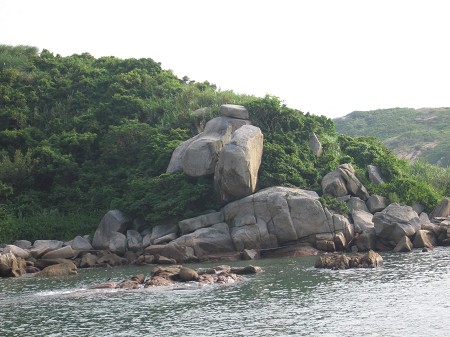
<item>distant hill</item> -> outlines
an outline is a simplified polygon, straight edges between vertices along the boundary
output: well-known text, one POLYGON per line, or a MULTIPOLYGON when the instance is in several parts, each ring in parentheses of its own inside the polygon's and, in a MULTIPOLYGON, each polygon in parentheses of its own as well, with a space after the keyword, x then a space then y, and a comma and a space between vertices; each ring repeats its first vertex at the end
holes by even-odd
POLYGON ((402 108, 383 109, 370 111, 355 111, 343 117, 334 119, 336 129, 338 133, 353 136, 373 136, 378 138, 397 155, 408 160, 423 159, 431 163, 446 167, 450 166, 450 107, 443 107, 441 108, 424 108, 420 109, 402 108))

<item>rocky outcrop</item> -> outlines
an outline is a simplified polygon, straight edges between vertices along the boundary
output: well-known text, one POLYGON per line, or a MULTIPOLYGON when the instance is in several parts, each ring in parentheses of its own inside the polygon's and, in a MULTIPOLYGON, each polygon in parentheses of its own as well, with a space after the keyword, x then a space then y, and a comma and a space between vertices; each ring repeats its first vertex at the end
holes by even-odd
POLYGON ((386 240, 392 241, 395 246, 404 236, 412 237, 421 227, 419 217, 415 211, 409 206, 403 206, 395 203, 391 204, 382 211, 375 214, 373 218, 374 225, 377 236, 386 240))
POLYGON ((356 172, 350 164, 341 164, 336 170, 331 172, 324 176, 322 183, 322 189, 324 194, 336 197, 346 196, 344 195, 350 194, 359 198, 365 201, 370 197, 366 189, 359 180, 356 176, 356 172))
POLYGON ((312 133, 309 140, 309 145, 311 149, 314 153, 316 157, 321 157, 321 156, 323 153, 323 148, 320 141, 315 133, 312 133))
POLYGON ((361 268, 374 268, 382 265, 383 261, 382 257, 377 253, 372 250, 364 254, 360 253, 351 255, 340 254, 336 254, 324 255, 319 257, 315 264, 315 268, 338 269, 361 268))
POLYGON ((380 169, 376 166, 372 165, 368 165, 367 169, 369 180, 374 184, 383 184, 384 182, 384 181, 381 175, 380 169))
POLYGON ((21 268, 20 268, 18 260, 14 254, 10 252, 8 253, 0 254, 0 277, 18 277, 25 273, 25 271, 21 268))
POLYGON ((222 202, 239 199, 254 192, 257 184, 257 176, 262 157, 263 137, 259 128, 250 125, 247 109, 241 105, 221 105, 219 112, 222 116, 214 118, 207 123, 203 132, 179 145, 173 153, 166 172, 182 171, 190 176, 196 177, 214 174, 215 186, 222 202))
POLYGON ((245 125, 234 132, 231 139, 223 148, 216 166, 214 178, 216 188, 222 202, 229 202, 244 197, 253 193, 256 189, 258 171, 261 163, 263 147, 263 136, 259 128, 249 125, 245 125))

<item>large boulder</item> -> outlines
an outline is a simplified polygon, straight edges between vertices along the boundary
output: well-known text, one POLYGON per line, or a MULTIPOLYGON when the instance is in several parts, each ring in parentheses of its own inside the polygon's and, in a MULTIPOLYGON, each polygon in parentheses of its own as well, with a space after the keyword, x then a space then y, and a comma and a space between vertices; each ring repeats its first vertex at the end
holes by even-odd
POLYGON ((75 264, 71 262, 66 263, 58 264, 57 264, 46 267, 35 275, 37 277, 55 277, 59 276, 76 275, 77 273, 77 268, 75 264))
POLYGON ((129 250, 133 252, 142 252, 143 250, 143 244, 142 246, 143 239, 141 235, 138 231, 132 230, 128 230, 126 235, 127 239, 127 243, 128 249, 129 250))
POLYGON ((383 210, 383 209, 387 207, 385 198, 383 196, 375 195, 371 195, 367 201, 366 203, 367 207, 370 212, 370 213, 374 214, 383 210))
POLYGON ((93 250, 93 248, 90 242, 87 238, 79 236, 77 236, 70 242, 70 246, 75 250, 82 251, 93 250))
POLYGON ((71 246, 67 246, 45 253, 42 257, 42 259, 71 259, 75 257, 78 253, 78 252, 73 250, 71 246))
POLYGON ((432 219, 436 217, 446 217, 450 215, 450 199, 446 198, 432 211, 432 212, 430 215, 430 219, 432 219))
POLYGON ((341 197, 347 195, 348 191, 346 187, 346 184, 342 176, 340 171, 332 171, 324 176, 321 183, 323 192, 326 195, 337 197, 341 197))
POLYGON ((354 227, 357 232, 361 232, 373 229, 374 228, 373 219, 373 214, 365 211, 360 210, 356 210, 351 213, 353 219, 354 227))
POLYGON ((227 204, 223 209, 225 220, 231 227, 248 226, 243 230, 232 230, 234 239, 242 244, 245 248, 258 247, 262 249, 271 248, 288 243, 300 240, 309 240, 315 243, 315 235, 323 233, 334 233, 338 231, 343 231, 344 221, 335 221, 341 228, 334 228, 333 216, 321 206, 317 193, 296 188, 278 187, 270 187, 242 199, 227 204), (244 238, 251 233, 256 233, 259 241, 257 245, 253 240, 244 238), (258 231, 252 227, 251 218, 258 227, 258 231))
POLYGON ((32 245, 30 241, 26 240, 17 240, 12 244, 23 249, 30 249, 32 245))
POLYGON ((373 220, 376 233, 378 237, 394 242, 396 244, 405 236, 411 237, 419 230, 421 229, 421 225, 418 214, 409 206, 404 206, 394 203, 388 206, 382 211, 377 213, 373 216, 373 220))
POLYGON ((413 246, 412 242, 411 241, 407 236, 403 236, 396 245, 393 250, 395 252, 409 252, 412 250, 413 246))
POLYGON ((143 239, 143 247, 145 248, 150 245, 155 244, 155 242, 164 237, 166 237, 169 235, 176 236, 179 231, 178 225, 176 224, 171 223, 167 224, 164 224, 153 227, 151 234, 147 234, 143 239))
POLYGON ((25 271, 22 270, 19 266, 19 265, 18 261, 16 257, 13 253, 9 252, 10 253, 0 254, 0 277, 18 277, 22 275, 25 271))
POLYGON ((251 194, 256 190, 258 172, 261 162, 263 147, 263 134, 259 128, 251 125, 245 125, 234 132, 230 141, 224 147, 221 152, 215 171, 214 179, 216 188, 222 202, 228 202, 242 198, 251 194))
POLYGON ((414 248, 433 248, 436 244, 436 237, 432 231, 424 230, 423 231, 422 229, 417 231, 414 237, 413 244, 414 248))
POLYGON ((104 215, 94 235, 92 245, 94 249, 101 250, 109 250, 114 253, 122 254, 125 253, 127 245, 127 238, 123 233, 126 231, 131 219, 127 217, 124 213, 118 210, 111 210, 104 215))
POLYGON ((29 251, 26 250, 19 247, 15 245, 8 245, 4 248, 3 253, 11 253, 18 257, 25 259, 29 258, 30 256, 30 255, 29 251))
POLYGON ((320 141, 315 133, 312 133, 309 140, 309 145, 311 149, 317 157, 319 157, 321 156, 323 152, 323 148, 320 141))
POLYGON ((367 169, 368 173, 369 180, 374 184, 380 184, 384 183, 384 181, 381 175, 380 169, 376 166, 372 165, 368 165, 367 169))
POLYGON ((33 247, 29 250, 32 256, 36 258, 40 257, 46 253, 50 251, 58 249, 62 247, 63 246, 63 242, 62 241, 54 240, 37 240, 33 243, 33 247))
POLYGON ((228 142, 231 138, 232 133, 243 125, 249 124, 248 120, 239 119, 227 117, 217 117, 207 122, 203 132, 179 145, 173 153, 167 171, 168 173, 183 170, 188 176, 202 176, 214 173, 215 167, 224 144, 228 142))
POLYGON ((365 201, 369 198, 369 194, 366 189, 359 180, 356 176, 356 172, 353 167, 349 164, 342 164, 337 169, 341 174, 346 183, 347 190, 353 195, 356 196, 365 201))
POLYGON ((219 113, 224 116, 240 119, 248 120, 249 118, 249 114, 247 110, 244 106, 240 105, 228 104, 223 104, 219 109, 219 113))

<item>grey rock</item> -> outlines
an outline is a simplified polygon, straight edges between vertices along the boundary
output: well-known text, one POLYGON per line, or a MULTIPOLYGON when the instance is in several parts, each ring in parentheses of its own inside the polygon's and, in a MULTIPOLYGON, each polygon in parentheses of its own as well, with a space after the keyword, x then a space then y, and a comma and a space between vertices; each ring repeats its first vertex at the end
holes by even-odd
POLYGON ((383 196, 375 195, 371 195, 367 201, 366 204, 368 209, 370 213, 374 214, 383 210, 387 206, 386 203, 385 199, 383 196))
POLYGON ((397 243, 405 236, 413 236, 421 227, 419 217, 415 211, 409 206, 402 206, 395 203, 389 205, 382 211, 377 213, 373 216, 373 220, 376 233, 379 237, 397 243))
POLYGON ((394 249, 392 250, 395 252, 409 252, 412 250, 413 246, 412 242, 410 240, 407 236, 403 236, 398 242, 394 249))
POLYGON ((32 245, 32 243, 30 241, 26 240, 17 240, 12 244, 23 249, 30 249, 32 245))
POLYGON ((356 238, 356 241, 357 251, 363 252, 361 251, 367 251, 375 249, 376 245, 376 234, 374 229, 370 230, 367 230, 362 233, 356 238))
POLYGON ((352 216, 355 229, 359 232, 365 231, 366 230, 370 230, 374 228, 373 218, 373 214, 368 212, 362 211, 352 211, 352 216))
POLYGON ((335 197, 342 197, 348 194, 348 191, 346 187, 346 184, 340 172, 338 171, 332 171, 325 175, 322 180, 321 184, 324 195, 329 195, 335 197))
POLYGON ((224 216, 222 212, 213 212, 215 213, 210 213, 202 215, 192 218, 183 220, 178 223, 178 226, 180 230, 181 236, 186 234, 191 233, 198 229, 208 227, 213 225, 224 221, 224 216))
POLYGON ((127 230, 126 234, 128 250, 134 252, 142 252, 143 250, 143 239, 141 235, 138 231, 134 230, 127 230))
POLYGON ((258 172, 261 162, 263 147, 263 136, 261 130, 257 127, 249 125, 244 125, 233 133, 231 140, 222 149, 215 171, 214 179, 216 188, 222 202, 227 202, 245 197, 253 193, 256 189, 258 172))
POLYGON ((356 176, 356 173, 353 167, 349 164, 343 164, 338 167, 337 171, 339 171, 345 181, 346 187, 349 192, 353 195, 356 196, 365 201, 370 197, 366 189, 359 180, 356 176))
POLYGON ((369 179, 373 184, 383 184, 384 182, 384 181, 381 175, 380 169, 376 166, 372 165, 368 165, 367 169, 368 173, 369 179))
POLYGON ((159 238, 154 240, 153 243, 153 244, 158 245, 167 243, 172 241, 178 238, 177 234, 175 233, 171 233, 159 238))
POLYGON ((362 211, 369 212, 369 210, 366 205, 366 204, 364 201, 357 197, 352 197, 348 200, 347 204, 349 208, 353 211, 362 211))
POLYGON ((91 244, 88 239, 85 238, 80 236, 77 236, 71 241, 70 246, 75 250, 82 251, 89 250, 93 250, 93 248, 91 244))
POLYGON ((309 140, 309 145, 311 149, 317 157, 320 157, 322 155, 323 151, 322 145, 317 136, 315 133, 312 133, 312 134, 309 140))
MULTIPOLYGON (((154 243, 156 239, 157 240, 170 234, 177 234, 179 230, 178 224, 174 224, 170 223, 168 224, 158 225, 154 227, 150 236, 150 244, 155 244, 154 243)), ((143 246, 146 247, 149 245, 148 243, 147 236, 145 236, 143 240, 143 246)))
POLYGON ((448 217, 450 213, 450 199, 446 198, 443 200, 442 200, 440 204, 434 209, 430 215, 430 219, 432 219, 436 217, 448 217))
MULTIPOLYGON (((100 223, 94 235, 92 246, 96 249, 103 250, 110 249, 113 245, 115 253, 117 248, 122 253, 122 248, 119 249, 118 247, 123 245, 122 239, 125 238, 125 250, 126 248, 126 236, 122 234, 127 230, 128 225, 131 223, 131 219, 122 212, 118 210, 111 210, 105 214, 100 223), (111 243, 112 239, 116 242, 111 243)), ((125 251, 123 249, 123 254, 125 251)))
POLYGON ((67 246, 45 253, 42 257, 42 259, 71 259, 75 257, 78 253, 79 252, 73 250, 71 246, 67 246))
POLYGON ((220 107, 219 112, 221 115, 240 119, 249 119, 249 114, 247 110, 244 106, 240 105, 226 104, 220 107))
POLYGON ((4 248, 3 253, 4 254, 12 253, 15 257, 19 258, 26 259, 30 257, 30 253, 26 250, 19 247, 15 245, 8 245, 4 248))
POLYGON ((432 248, 436 245, 437 241, 436 237, 432 231, 424 230, 418 230, 414 236, 413 245, 416 248, 432 248))

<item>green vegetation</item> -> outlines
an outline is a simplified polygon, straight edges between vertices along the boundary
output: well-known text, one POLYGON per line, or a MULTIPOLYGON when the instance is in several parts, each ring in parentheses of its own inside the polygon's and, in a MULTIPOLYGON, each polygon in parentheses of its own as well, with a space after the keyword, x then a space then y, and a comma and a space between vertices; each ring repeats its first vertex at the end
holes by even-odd
MULTIPOLYGON (((212 177, 193 178, 180 173, 165 173, 172 153, 177 145, 200 132, 208 120, 217 115, 219 106, 226 103, 246 105, 252 122, 263 130, 265 140, 262 166, 259 172, 259 188, 276 185, 295 186, 320 192, 321 178, 342 163, 351 162, 368 188, 403 202, 423 202, 429 208, 434 206, 439 198, 448 193, 448 185, 438 183, 438 176, 418 179, 412 172, 422 170, 419 166, 411 167, 404 161, 398 159, 375 138, 338 136, 330 119, 303 113, 285 106, 278 98, 270 96, 261 98, 220 90, 209 82, 198 83, 185 77, 180 79, 150 59, 120 59, 113 57, 95 58, 87 53, 65 57, 25 46, 0 46, 0 242, 9 242, 15 239, 70 239, 77 235, 93 233, 102 215, 109 209, 117 208, 146 219, 149 226, 194 216, 219 207, 214 195, 212 177), (378 164, 389 181, 386 186, 377 188, 368 183, 365 171, 368 164, 378 164), (313 132, 321 140, 324 152, 320 158, 315 157, 308 144, 313 132), (200 114, 193 112, 204 107, 200 114)), ((345 213, 346 209, 332 200, 322 199, 327 205, 345 213)))
POLYGON ((335 119, 336 130, 340 133, 352 136, 372 136, 378 138, 396 154, 407 159, 422 159, 430 163, 445 167, 450 166, 450 127, 448 121, 450 114, 450 108, 425 108, 421 109, 399 108, 388 109, 369 111, 356 111, 344 117, 335 119))

